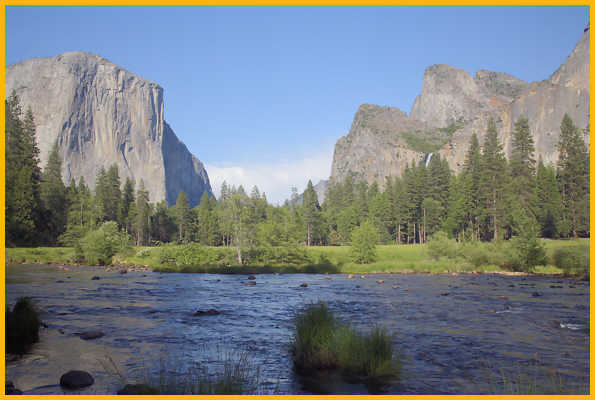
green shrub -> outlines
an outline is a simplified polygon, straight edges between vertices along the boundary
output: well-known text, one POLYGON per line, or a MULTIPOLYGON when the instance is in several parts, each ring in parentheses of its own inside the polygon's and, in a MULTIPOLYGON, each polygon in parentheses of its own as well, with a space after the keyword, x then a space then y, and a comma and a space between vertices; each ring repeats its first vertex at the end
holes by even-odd
POLYGON ((469 262, 472 266, 476 268, 490 264, 490 252, 487 243, 472 242, 468 242, 463 245, 461 249, 461 253, 464 259, 469 262))
POLYGON ((563 270, 566 275, 576 277, 580 279, 587 280, 589 279, 589 271, 590 259, 588 246, 584 245, 577 245, 575 246, 561 247, 555 250, 553 256, 553 264, 557 267, 563 270))
POLYGON ((376 249, 376 244, 378 240, 378 234, 375 228, 371 222, 365 221, 359 226, 353 229, 351 236, 351 257, 353 262, 361 264, 367 264, 373 262, 377 258, 376 249))
POLYGON ((18 299, 12 311, 8 308, 6 311, 6 352, 14 354, 23 354, 27 352, 34 343, 38 342, 39 338, 39 330, 41 323, 36 309, 31 299, 27 297, 23 297, 18 299))
POLYGON ((445 257, 453 259, 456 257, 458 245, 455 239, 449 239, 447 233, 440 231, 430 237, 428 240, 426 249, 430 257, 437 261, 441 257, 445 257))
POLYGON ((120 232, 116 222, 112 221, 104 222, 98 229, 89 232, 79 241, 79 245, 75 249, 75 254, 80 257, 84 258, 89 264, 97 264, 101 265, 110 264, 114 255, 119 252, 127 250, 131 248, 129 235, 124 232, 120 232))
POLYGON ((511 247, 507 264, 515 271, 528 272, 532 272, 537 265, 546 265, 546 254, 544 246, 536 236, 523 234, 511 239, 511 247))

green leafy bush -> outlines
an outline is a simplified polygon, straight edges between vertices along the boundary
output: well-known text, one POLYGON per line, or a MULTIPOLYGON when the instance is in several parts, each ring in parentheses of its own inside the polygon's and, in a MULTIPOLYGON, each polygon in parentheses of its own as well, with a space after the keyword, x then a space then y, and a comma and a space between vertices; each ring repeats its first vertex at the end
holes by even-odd
POLYGON ((27 352, 33 344, 39 341, 39 330, 41 323, 36 309, 31 299, 27 297, 23 297, 18 299, 12 310, 6 309, 6 352, 14 354, 23 354, 27 352))
POLYGON ((75 247, 75 254, 84 259, 90 264, 106 265, 111 263, 113 257, 116 253, 131 249, 130 238, 128 234, 118 230, 117 222, 111 221, 103 223, 98 229, 89 232, 79 241, 79 245, 75 247))
POLYGON ((377 256, 376 251, 376 244, 378 240, 378 234, 375 228, 371 222, 365 221, 359 226, 353 229, 351 237, 351 257, 354 263, 367 264, 375 261, 377 256))
POLYGON ((573 276, 585 280, 589 280, 589 272, 590 258, 588 245, 577 245, 575 246, 562 247, 555 250, 552 258, 555 266, 563 270, 566 275, 573 276))
POLYGON ((432 235, 428 240, 427 245, 427 249, 428 255, 435 260, 437 260, 441 257, 445 257, 454 259, 457 254, 458 245, 455 239, 450 239, 446 232, 440 231, 432 235))

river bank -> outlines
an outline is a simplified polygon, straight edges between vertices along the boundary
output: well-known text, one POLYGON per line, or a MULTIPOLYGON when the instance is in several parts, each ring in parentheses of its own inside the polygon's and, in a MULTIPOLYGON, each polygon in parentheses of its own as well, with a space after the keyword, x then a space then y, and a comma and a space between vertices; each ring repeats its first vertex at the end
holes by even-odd
POLYGON ((246 351, 260 369, 263 393, 294 394, 329 393, 340 394, 366 394, 364 387, 343 382, 325 382, 314 388, 294 373, 289 348, 295 330, 294 319, 297 311, 318 300, 326 302, 339 318, 366 332, 376 326, 385 327, 393 336, 393 344, 403 362, 401 379, 386 387, 386 393, 399 394, 512 393, 523 394, 548 392, 549 371, 556 371, 562 383, 559 392, 579 394, 588 392, 589 348, 589 283, 562 278, 472 274, 442 275, 435 274, 379 275, 363 280, 360 276, 313 274, 257 275, 253 281, 242 275, 161 273, 134 271, 123 274, 112 268, 83 266, 66 270, 54 265, 6 265, 6 303, 11 306, 18 297, 31 296, 39 308, 46 327, 42 329, 40 341, 23 359, 7 361, 5 377, 26 394, 69 394, 58 383, 61 375, 69 370, 86 370, 95 378, 95 383, 79 394, 112 394, 123 388, 118 373, 131 383, 142 381, 145 372, 158 373, 161 361, 174 360, 186 369, 196 362, 216 366, 221 353, 246 351), (517 376, 519 370, 527 374, 527 387, 506 388, 502 379, 517 376), (81 333, 91 330, 104 332, 105 336, 83 341, 81 333), (217 310, 211 315, 196 311, 217 310), (119 372, 108 365, 112 360, 119 372))
MULTIPOLYGON (((476 253, 468 257, 464 254, 454 258, 443 257, 436 259, 429 256, 425 245, 413 244, 409 245, 377 245, 377 260, 369 264, 356 264, 351 261, 349 246, 320 246, 304 247, 303 250, 313 262, 296 265, 209 265, 189 262, 185 264, 163 263, 163 248, 174 254, 184 246, 146 247, 135 246, 122 254, 115 254, 109 267, 121 270, 152 270, 160 272, 212 273, 237 274, 278 273, 333 273, 356 274, 379 274, 394 273, 403 274, 420 273, 441 274, 464 273, 486 273, 519 275, 523 274, 489 262, 490 258, 475 260, 476 253)), ((38 248, 7 248, 5 252, 6 263, 73 265, 86 265, 76 259, 74 248, 64 247, 40 247, 38 248)), ((588 250, 589 239, 579 240, 544 240, 547 257, 547 265, 537 266, 532 274, 549 276, 564 275, 564 271, 555 265, 554 254, 557 249, 582 245, 588 250)), ((227 247, 207 248, 215 254, 233 253, 235 249, 227 247)))

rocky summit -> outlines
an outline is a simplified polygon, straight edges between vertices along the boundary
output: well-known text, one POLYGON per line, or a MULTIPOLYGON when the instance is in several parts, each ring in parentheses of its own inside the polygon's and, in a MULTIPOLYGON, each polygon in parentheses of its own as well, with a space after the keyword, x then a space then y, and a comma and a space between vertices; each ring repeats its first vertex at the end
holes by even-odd
POLYGON ((560 124, 565 113, 569 115, 577 127, 584 130, 588 126, 590 100, 589 87, 590 49, 589 32, 587 28, 575 48, 562 66, 547 79, 541 82, 527 83, 508 74, 483 70, 479 70, 474 77, 466 71, 449 65, 434 65, 427 68, 424 74, 421 93, 416 99, 409 115, 399 109, 366 104, 360 106, 354 117, 349 133, 336 142, 331 172, 331 181, 341 181, 348 174, 352 173, 369 183, 376 181, 382 186, 387 176, 399 177, 408 164, 426 159, 433 154, 439 154, 447 160, 452 170, 461 172, 472 134, 476 133, 481 144, 486 133, 488 120, 494 119, 506 153, 510 155, 514 122, 523 116, 528 118, 536 149, 535 159, 541 158, 546 163, 556 163, 558 158, 557 146, 560 132, 560 124))
POLYGON ((90 187, 94 188, 97 173, 101 166, 108 168, 114 163, 118 166, 121 180, 130 178, 138 185, 142 179, 152 202, 166 200, 169 205, 174 205, 180 189, 185 191, 191 206, 198 204, 202 195, 205 191, 212 195, 208 176, 203 164, 191 154, 164 119, 163 89, 159 85, 123 69, 104 58, 93 54, 80 52, 70 52, 51 58, 39 58, 31 59, 6 67, 6 96, 14 90, 19 97, 24 108, 31 107, 36 123, 41 166, 45 166, 53 145, 57 142, 62 160, 62 175, 66 185, 73 178, 78 181, 81 176, 90 187))

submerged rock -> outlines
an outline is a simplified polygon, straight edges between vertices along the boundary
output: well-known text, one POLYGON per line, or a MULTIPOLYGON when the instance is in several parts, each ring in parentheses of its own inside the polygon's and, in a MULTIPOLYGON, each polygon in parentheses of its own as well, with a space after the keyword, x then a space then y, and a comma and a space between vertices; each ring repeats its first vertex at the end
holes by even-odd
POLYGON ((214 309, 210 309, 208 310, 198 310, 192 314, 192 316, 196 316, 215 315, 219 315, 222 313, 214 309))
POLYGON ((103 332, 99 331, 87 331, 80 334, 80 338, 84 340, 90 340, 100 338, 104 336, 105 335, 103 332))
POLYGON ((246 279, 250 280, 254 280, 257 278, 253 275, 251 275, 246 279))
POLYGON ((93 280, 100 280, 100 277, 98 276, 94 276, 90 279, 93 280))
POLYGON ((542 294, 538 292, 533 292, 532 295, 532 297, 538 297, 542 296, 542 294))
POLYGON ((377 280, 377 283, 380 284, 384 283, 386 281, 382 280, 377 280))
POLYGON ((66 388, 71 389, 77 389, 89 386, 94 383, 94 379, 88 372, 79 370, 71 370, 61 376, 60 381, 60 385, 66 388))
POLYGON ((245 284, 243 285, 250 286, 255 286, 256 284, 256 282, 254 281, 248 281, 243 283, 245 284))
POLYGON ((307 283, 304 283, 300 284, 300 287, 308 287, 308 284, 307 283))

